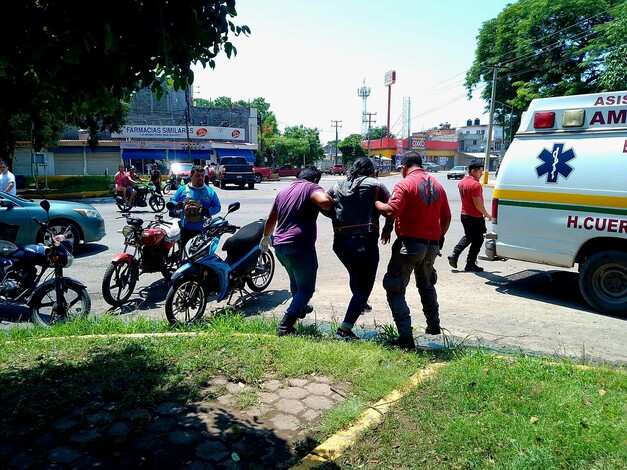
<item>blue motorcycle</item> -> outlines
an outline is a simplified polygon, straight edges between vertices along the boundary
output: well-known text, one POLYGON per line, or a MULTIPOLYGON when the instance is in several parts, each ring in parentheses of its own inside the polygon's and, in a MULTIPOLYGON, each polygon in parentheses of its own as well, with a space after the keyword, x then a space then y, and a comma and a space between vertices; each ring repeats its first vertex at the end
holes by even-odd
POLYGON ((224 217, 215 217, 209 221, 201 234, 191 239, 185 247, 184 256, 179 269, 171 276, 171 284, 165 302, 166 316, 170 324, 194 322, 202 318, 209 302, 220 302, 227 298, 229 305, 235 292, 240 292, 240 298, 244 297, 246 287, 255 292, 261 292, 268 287, 274 275, 275 265, 274 256, 270 250, 264 253, 258 248, 262 237, 265 220, 261 219, 241 227, 230 224, 226 219, 229 214, 239 209, 240 203, 236 202, 229 205, 227 213, 224 217), (226 258, 222 259, 216 252, 221 236, 228 233, 234 234, 224 242, 222 250, 226 252, 226 258))
MULTIPOLYGON (((63 275, 63 269, 71 266, 73 262, 73 243, 62 234, 55 234, 46 222, 33 218, 33 221, 40 225, 50 241, 50 245, 32 244, 18 247, 10 241, 0 240, 0 301, 4 308, 19 310, 20 307, 29 306, 33 323, 44 326, 63 321, 88 315, 91 307, 91 301, 86 286, 77 280, 63 275)), ((44 199, 40 204, 47 214, 50 208, 50 203, 44 199)))

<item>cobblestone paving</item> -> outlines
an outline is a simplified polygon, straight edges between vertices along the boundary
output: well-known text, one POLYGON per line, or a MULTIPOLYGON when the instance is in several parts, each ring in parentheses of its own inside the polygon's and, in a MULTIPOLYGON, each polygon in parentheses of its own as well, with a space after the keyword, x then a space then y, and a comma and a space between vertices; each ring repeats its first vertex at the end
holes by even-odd
POLYGON ((322 413, 345 399, 347 384, 332 384, 327 377, 313 376, 283 380, 268 379, 259 387, 230 382, 224 377, 216 377, 202 392, 202 401, 186 405, 174 402, 162 403, 153 410, 137 409, 130 412, 118 412, 118 404, 99 401, 91 405, 68 410, 66 415, 43 428, 37 428, 31 423, 3 419, 5 437, 0 443, 0 468, 21 469, 147 469, 212 469, 287 468, 299 461, 315 444, 308 431, 322 413))

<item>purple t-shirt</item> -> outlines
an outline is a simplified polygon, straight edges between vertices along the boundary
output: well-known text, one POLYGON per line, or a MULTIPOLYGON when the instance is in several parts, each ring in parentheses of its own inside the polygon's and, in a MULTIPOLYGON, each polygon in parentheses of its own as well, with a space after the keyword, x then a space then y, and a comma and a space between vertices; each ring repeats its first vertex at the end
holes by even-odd
POLYGON ((287 244, 304 247, 313 247, 317 238, 317 228, 316 224, 319 211, 319 207, 311 201, 310 196, 317 191, 325 191, 321 186, 303 179, 297 179, 289 186, 280 191, 276 197, 272 209, 277 212, 278 216, 274 234, 274 245, 287 244))

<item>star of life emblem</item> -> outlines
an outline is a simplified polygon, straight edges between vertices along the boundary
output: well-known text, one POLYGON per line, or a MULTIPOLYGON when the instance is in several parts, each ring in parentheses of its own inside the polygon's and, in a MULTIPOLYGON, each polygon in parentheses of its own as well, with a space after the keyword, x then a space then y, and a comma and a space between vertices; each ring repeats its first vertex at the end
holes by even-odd
POLYGON ((576 157, 572 148, 564 150, 564 143, 554 143, 552 151, 544 148, 541 153, 537 157, 544 162, 536 168, 536 172, 539 178, 546 175, 547 179, 546 180, 547 183, 556 183, 560 175, 565 178, 568 178, 573 169, 568 162, 576 157))

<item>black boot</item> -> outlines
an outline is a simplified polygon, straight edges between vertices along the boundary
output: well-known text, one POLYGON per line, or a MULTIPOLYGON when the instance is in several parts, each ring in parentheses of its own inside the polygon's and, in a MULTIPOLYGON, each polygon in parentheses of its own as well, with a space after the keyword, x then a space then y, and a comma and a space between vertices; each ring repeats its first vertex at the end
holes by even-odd
POLYGON ((457 269, 458 261, 458 256, 457 256, 454 254, 452 254, 447 257, 449 264, 452 268, 457 269))
POLYGON ((409 351, 415 349, 415 345, 414 338, 411 336, 407 337, 401 336, 397 338, 396 338, 391 341, 392 346, 398 347, 409 351))
POLYGON ((285 314, 281 320, 277 328, 277 336, 283 336, 295 333, 294 325, 298 318, 298 316, 285 314))
POLYGON ((425 330, 425 334, 434 335, 439 335, 441 334, 441 330, 439 322, 437 323, 427 323, 427 326, 425 330))
POLYGON ((462 250, 459 250, 457 244, 454 248, 452 254, 447 257, 449 264, 452 268, 457 269, 458 264, 458 260, 461 254, 462 250))

